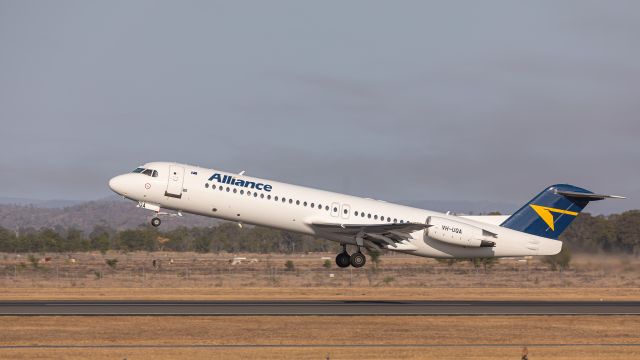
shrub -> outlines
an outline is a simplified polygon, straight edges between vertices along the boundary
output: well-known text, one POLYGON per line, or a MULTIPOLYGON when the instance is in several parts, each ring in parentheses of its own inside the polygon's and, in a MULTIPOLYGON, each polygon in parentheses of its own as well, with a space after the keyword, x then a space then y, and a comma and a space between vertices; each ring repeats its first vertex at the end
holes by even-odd
POLYGON ((553 271, 557 270, 561 272, 566 269, 568 269, 570 264, 571 258, 571 252, 568 246, 565 244, 562 249, 558 254, 551 256, 547 256, 542 259, 542 262, 550 266, 553 271))
POLYGON ((118 261, 118 260, 114 258, 115 259, 106 259, 105 262, 111 269, 115 269, 117 265, 118 261))
POLYGON ((285 263, 285 270, 288 271, 294 271, 295 269, 294 262, 291 260, 287 260, 285 263))

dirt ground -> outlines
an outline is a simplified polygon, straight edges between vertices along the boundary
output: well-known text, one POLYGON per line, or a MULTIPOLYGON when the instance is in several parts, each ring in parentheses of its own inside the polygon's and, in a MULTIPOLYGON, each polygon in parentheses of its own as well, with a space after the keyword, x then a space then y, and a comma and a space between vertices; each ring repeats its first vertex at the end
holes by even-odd
POLYGON ((378 359, 518 359, 524 346, 528 347, 530 359, 621 359, 640 358, 640 322, 636 316, 599 316, 461 317, 273 317, 269 316, 251 317, 43 317, 0 317, 0 359, 25 359, 83 358, 102 359, 166 359, 179 358, 202 359, 286 358, 307 359, 349 359, 357 358, 378 359), (7 345, 30 347, 22 348, 6 348, 7 345))

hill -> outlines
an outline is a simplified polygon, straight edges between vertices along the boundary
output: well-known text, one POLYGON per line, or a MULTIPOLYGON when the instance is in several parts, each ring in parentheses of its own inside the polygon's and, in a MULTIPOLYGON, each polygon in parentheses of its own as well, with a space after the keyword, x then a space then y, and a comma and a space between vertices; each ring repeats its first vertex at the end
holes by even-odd
MULTIPOLYGON (((58 227, 69 228, 77 228, 88 233, 96 226, 100 225, 119 230, 132 229, 148 222, 152 216, 153 212, 135 207, 135 202, 123 200, 106 199, 86 202, 74 205, 61 207, 47 207, 31 204, 0 204, 0 226, 9 229, 15 230, 29 228, 41 228, 45 227, 54 228, 58 227)), ((187 214, 182 217, 163 217, 163 228, 169 230, 180 226, 195 227, 204 227, 211 226, 217 223, 214 219, 187 214)))

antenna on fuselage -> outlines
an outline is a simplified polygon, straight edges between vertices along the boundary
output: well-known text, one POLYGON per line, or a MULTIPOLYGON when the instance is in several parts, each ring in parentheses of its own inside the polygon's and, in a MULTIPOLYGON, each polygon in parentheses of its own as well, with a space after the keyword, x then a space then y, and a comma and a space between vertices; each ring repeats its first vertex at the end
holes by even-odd
POLYGON ((241 176, 244 175, 245 171, 246 170, 242 170, 242 171, 237 174, 241 176))

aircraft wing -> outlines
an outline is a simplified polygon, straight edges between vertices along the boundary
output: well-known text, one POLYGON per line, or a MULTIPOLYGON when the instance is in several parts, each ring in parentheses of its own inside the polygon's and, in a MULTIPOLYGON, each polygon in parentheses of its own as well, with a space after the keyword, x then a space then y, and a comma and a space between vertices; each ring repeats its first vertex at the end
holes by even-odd
POLYGON ((411 238, 411 233, 425 229, 432 225, 416 223, 407 223, 369 224, 350 224, 328 223, 312 223, 311 225, 320 233, 326 233, 356 238, 360 237, 365 241, 364 246, 373 245, 378 248, 382 248, 391 247, 395 250, 416 250, 415 246, 402 242, 411 238))

